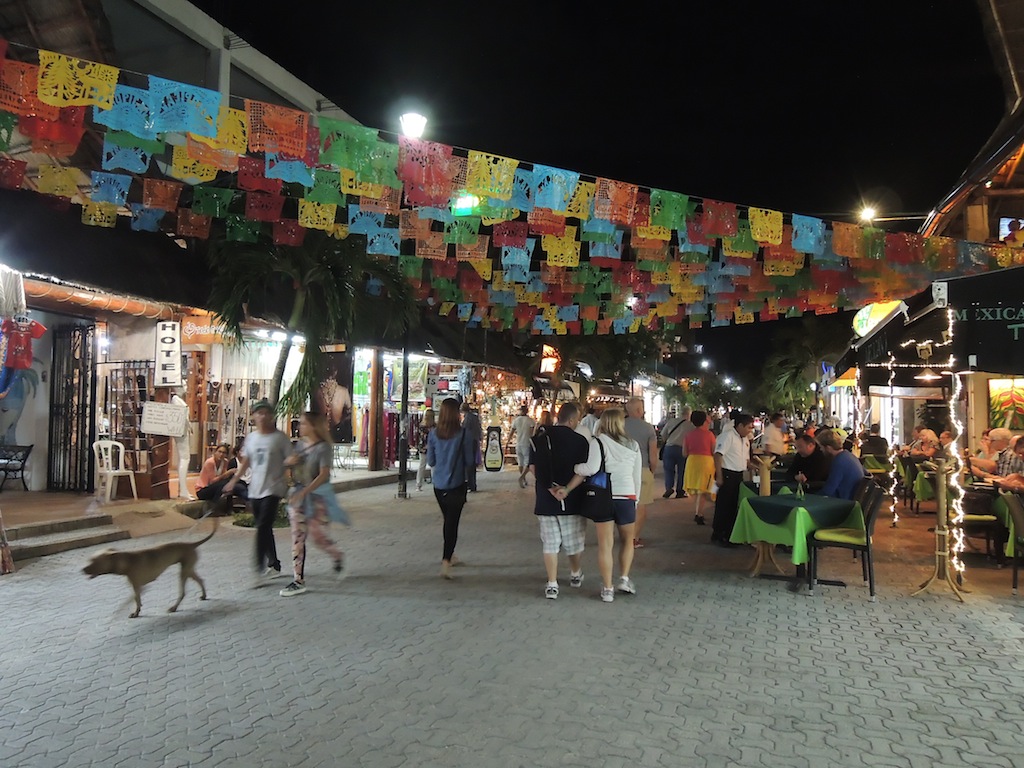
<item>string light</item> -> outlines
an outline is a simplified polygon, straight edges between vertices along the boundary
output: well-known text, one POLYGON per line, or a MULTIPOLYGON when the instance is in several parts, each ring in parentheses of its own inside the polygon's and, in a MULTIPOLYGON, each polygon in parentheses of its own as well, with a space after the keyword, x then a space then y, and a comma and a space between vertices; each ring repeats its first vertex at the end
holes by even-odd
MULTIPOLYGON (((950 477, 951 492, 953 497, 953 518, 948 521, 952 538, 950 557, 950 563, 958 575, 958 580, 961 580, 966 567, 960 555, 965 551, 966 545, 964 530, 963 490, 959 480, 960 474, 960 453, 959 442, 964 432, 964 426, 960 421, 957 414, 957 405, 962 387, 961 378, 951 363, 949 369, 952 381, 951 394, 949 402, 949 411, 954 437, 949 450, 954 467, 950 477)), ((955 311, 947 308, 948 328, 944 336, 947 344, 952 342, 955 311)))
POLYGON ((897 449, 897 436, 895 426, 895 388, 894 384, 895 376, 895 357, 890 350, 888 363, 889 407, 889 424, 890 434, 888 458, 890 467, 889 476, 889 486, 890 510, 892 518, 892 528, 898 527, 899 517, 896 506, 895 490, 897 483, 897 467, 899 460, 897 449))

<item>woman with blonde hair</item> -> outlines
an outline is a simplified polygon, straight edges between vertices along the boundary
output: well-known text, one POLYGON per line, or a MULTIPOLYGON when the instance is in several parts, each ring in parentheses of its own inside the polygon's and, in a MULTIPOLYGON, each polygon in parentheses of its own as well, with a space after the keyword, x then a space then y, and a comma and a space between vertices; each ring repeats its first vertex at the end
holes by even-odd
POLYGON ((328 535, 328 525, 332 521, 350 524, 347 514, 340 507, 330 482, 330 471, 333 461, 333 447, 326 415, 308 412, 301 417, 299 424, 299 440, 292 455, 285 460, 285 467, 291 470, 293 484, 289 491, 287 505, 292 537, 293 582, 279 592, 281 596, 294 596, 305 593, 305 568, 307 531, 312 537, 314 544, 332 557, 334 574, 340 579, 344 574, 343 553, 328 535))
POLYGON ((435 428, 436 424, 435 414, 432 408, 424 412, 422 419, 418 428, 417 445, 417 450, 419 457, 419 462, 416 477, 416 487, 417 491, 421 491, 425 477, 427 465, 427 445, 430 432, 435 428))
POLYGON ((636 519, 636 501, 640 491, 642 462, 640 446, 625 433, 625 413, 622 408, 614 407, 605 410, 601 415, 597 434, 590 443, 587 462, 575 465, 575 474, 566 486, 550 489, 556 498, 563 499, 585 480, 600 471, 603 451, 604 467, 610 478, 613 500, 612 516, 602 520, 594 520, 598 544, 598 566, 602 581, 601 598, 603 602, 613 602, 616 588, 613 584, 613 552, 615 531, 617 527, 620 542, 619 559, 620 576, 617 586, 618 592, 636 594, 635 585, 629 576, 634 554, 633 537, 636 519))
POLYGON ((427 443, 427 465, 432 468, 434 493, 443 517, 443 546, 441 576, 446 579, 452 579, 450 571, 453 561, 462 510, 466 502, 468 489, 466 470, 475 459, 475 446, 460 422, 460 409, 458 401, 453 398, 446 398, 441 404, 436 427, 429 433, 427 443))

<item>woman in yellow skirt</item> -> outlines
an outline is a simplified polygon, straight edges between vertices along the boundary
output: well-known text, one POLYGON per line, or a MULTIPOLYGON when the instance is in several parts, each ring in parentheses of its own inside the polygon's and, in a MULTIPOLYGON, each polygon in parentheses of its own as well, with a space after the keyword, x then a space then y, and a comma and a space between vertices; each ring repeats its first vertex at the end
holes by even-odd
POLYGON ((691 415, 691 421, 695 428, 686 435, 684 442, 684 454, 686 461, 683 482, 685 491, 696 499, 694 522, 699 525, 705 525, 705 519, 701 511, 703 496, 707 495, 713 503, 716 494, 711 490, 714 482, 715 467, 714 462, 715 436, 710 430, 710 424, 705 411, 694 411, 691 415))

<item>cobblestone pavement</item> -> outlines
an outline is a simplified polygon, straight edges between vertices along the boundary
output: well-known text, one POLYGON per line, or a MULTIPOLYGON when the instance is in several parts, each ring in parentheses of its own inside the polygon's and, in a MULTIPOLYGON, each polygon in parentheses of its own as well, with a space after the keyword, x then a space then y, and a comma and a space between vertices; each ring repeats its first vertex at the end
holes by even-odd
MULTIPOLYGON (((601 603, 591 530, 582 589, 571 589, 564 574, 558 600, 543 599, 544 579, 531 492, 516 488, 516 473, 483 474, 464 515, 458 552, 467 562, 450 582, 438 578, 441 520, 430 490, 396 501, 393 486, 343 493, 356 525, 340 534, 350 575, 341 583, 332 580, 327 556, 314 550, 308 566, 309 593, 290 600, 277 595, 286 579, 251 587, 252 532, 227 526, 200 549, 199 569, 211 598, 200 603, 193 583, 178 614, 165 613, 176 595, 176 578, 169 572, 147 589, 141 618, 129 621, 130 591, 122 576, 87 580, 80 571, 87 553, 71 552, 28 563, 0 581, 3 647, 0 653, 0 766, 91 766, 383 766, 712 766, 1020 766, 1024 745, 1020 703, 1024 700, 1024 599, 1009 596, 1009 572, 999 572, 999 589, 972 592, 963 605, 939 587, 915 598, 910 591, 928 575, 927 563, 908 564, 881 552, 879 602, 871 603, 857 579, 847 588, 823 588, 813 596, 789 593, 782 582, 747 578, 750 549, 714 549, 707 541, 709 529, 693 525, 691 500, 657 500, 632 574, 639 594, 601 603)), ((859 568, 842 552, 826 555, 829 573, 854 578, 859 568)), ((127 548, 200 535, 200 529, 125 542, 127 548)), ((277 546, 287 553, 288 532, 280 530, 277 546)))

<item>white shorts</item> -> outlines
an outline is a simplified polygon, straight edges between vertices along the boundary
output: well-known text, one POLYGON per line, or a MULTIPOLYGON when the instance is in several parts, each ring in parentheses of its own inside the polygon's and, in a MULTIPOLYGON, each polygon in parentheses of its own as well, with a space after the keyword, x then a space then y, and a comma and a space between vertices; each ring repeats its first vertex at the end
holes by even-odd
POLYGON ((520 469, 523 470, 529 465, 529 459, 531 447, 528 442, 525 447, 517 446, 516 450, 517 460, 520 469))
POLYGON ((563 547, 568 555, 581 554, 584 550, 586 530, 584 518, 578 515, 538 515, 543 554, 557 554, 563 547))

